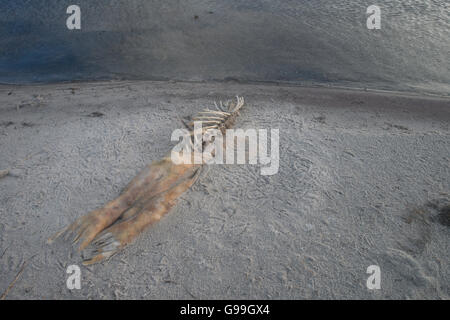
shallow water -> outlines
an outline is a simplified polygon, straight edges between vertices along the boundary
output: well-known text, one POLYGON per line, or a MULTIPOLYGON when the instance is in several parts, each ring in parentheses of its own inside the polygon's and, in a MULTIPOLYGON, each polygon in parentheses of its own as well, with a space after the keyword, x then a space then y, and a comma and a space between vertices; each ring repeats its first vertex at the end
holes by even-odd
POLYGON ((381 30, 368 30, 366 26, 366 8, 375 1, 317 0, 313 1, 265 0, 239 1, 233 0, 206 1, 199 0, 189 1, 101 0, 95 1, 80 0, 76 2, 81 8, 81 30, 69 31, 66 26, 68 3, 55 0, 30 1, 24 0, 0 0, 0 83, 19 83, 107 79, 243 80, 260 81, 285 81, 402 90, 424 91, 445 94, 450 94, 450 2, 442 0, 398 0, 380 3, 381 13, 381 30))

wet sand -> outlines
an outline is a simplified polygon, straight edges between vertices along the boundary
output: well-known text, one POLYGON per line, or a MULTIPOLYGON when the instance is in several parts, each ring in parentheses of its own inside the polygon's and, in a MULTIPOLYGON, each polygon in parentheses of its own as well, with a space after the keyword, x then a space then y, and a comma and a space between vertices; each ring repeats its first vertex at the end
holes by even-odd
POLYGON ((0 294, 4 292, 27 260, 23 272, 8 292, 7 299, 166 299, 313 299, 448 299, 450 295, 449 207, 450 203, 450 99, 438 97, 324 88, 226 83, 132 82, 131 81, 27 86, 0 86, 0 172, 6 173, 0 180, 0 294), (47 238, 80 216, 116 197, 142 167, 168 153, 175 144, 169 140, 172 130, 182 127, 177 117, 189 116, 218 100, 230 98, 238 94, 245 97, 247 103, 237 123, 237 128, 280 129, 280 171, 274 176, 262 176, 256 165, 212 165, 163 220, 150 228, 133 244, 106 262, 88 267, 81 266, 81 258, 68 242, 60 241, 50 246, 46 244, 47 238), (73 263, 81 267, 81 290, 68 290, 66 268, 73 263), (381 290, 368 290, 366 270, 372 264, 381 268, 381 290))

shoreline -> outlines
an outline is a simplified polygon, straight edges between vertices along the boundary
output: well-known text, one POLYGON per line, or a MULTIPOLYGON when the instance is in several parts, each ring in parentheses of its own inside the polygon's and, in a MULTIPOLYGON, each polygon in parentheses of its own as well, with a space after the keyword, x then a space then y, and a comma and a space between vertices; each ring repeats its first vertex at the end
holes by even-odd
POLYGON ((35 87, 46 86, 65 86, 75 84, 89 84, 102 85, 113 84, 148 83, 164 83, 171 84, 175 83, 198 84, 235 84, 244 85, 286 87, 312 89, 316 88, 321 89, 339 90, 361 92, 367 92, 400 95, 416 97, 428 97, 435 98, 450 99, 450 92, 446 94, 438 91, 422 91, 411 88, 400 89, 386 88, 379 88, 376 84, 372 87, 368 86, 359 87, 350 85, 347 86, 336 83, 324 83, 304 81, 305 82, 289 81, 251 80, 243 80, 232 78, 233 79, 215 80, 186 80, 164 79, 116 79, 84 80, 75 80, 48 82, 11 83, 4 83, 0 82, 0 89, 5 88, 35 87))

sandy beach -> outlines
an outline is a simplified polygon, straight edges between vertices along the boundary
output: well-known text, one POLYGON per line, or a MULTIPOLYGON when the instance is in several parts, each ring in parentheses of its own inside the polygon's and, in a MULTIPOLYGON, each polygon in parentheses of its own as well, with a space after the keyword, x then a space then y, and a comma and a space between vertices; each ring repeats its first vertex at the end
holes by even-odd
POLYGON ((450 299, 450 99, 444 97, 382 92, 260 84, 128 81, 17 86, 0 85, 0 173, 0 252, 0 294, 4 293, 24 266, 5 299, 450 299), (81 265, 82 259, 70 242, 60 241, 48 246, 47 239, 77 218, 114 198, 145 165, 164 156, 176 144, 169 139, 173 130, 182 127, 179 118, 191 115, 219 100, 230 99, 236 95, 245 96, 246 103, 235 128, 280 129, 280 166, 278 174, 263 177, 256 165, 211 165, 170 213, 140 236, 133 244, 106 262, 87 267, 81 265), (68 265, 79 265, 81 269, 81 290, 69 290, 66 285, 68 265), (381 272, 381 290, 369 290, 366 286, 369 265, 379 265, 381 272))

